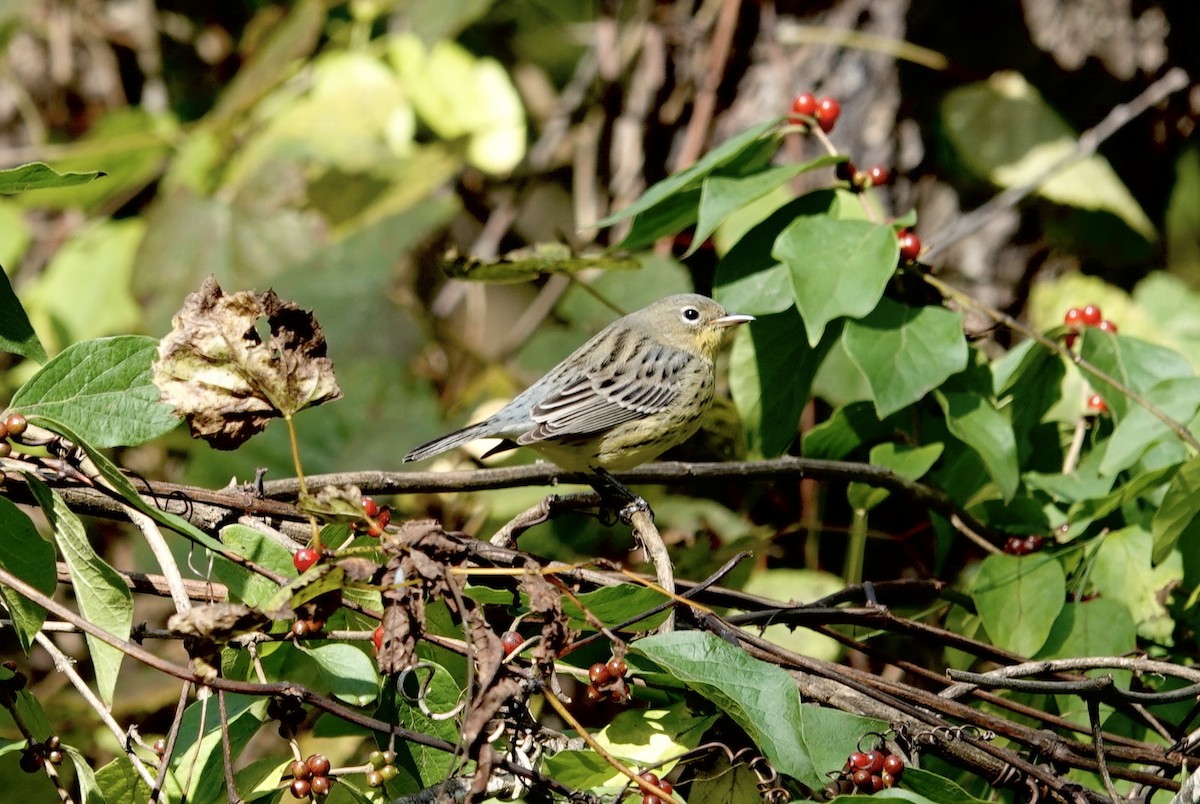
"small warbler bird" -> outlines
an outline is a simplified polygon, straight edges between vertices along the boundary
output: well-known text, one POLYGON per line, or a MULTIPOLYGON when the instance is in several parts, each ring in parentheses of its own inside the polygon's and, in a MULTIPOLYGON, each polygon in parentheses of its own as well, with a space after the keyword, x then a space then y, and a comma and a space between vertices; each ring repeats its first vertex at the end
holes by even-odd
POLYGON ((594 471, 610 477, 607 472, 627 470, 652 459, 693 435, 713 400, 715 381, 714 358, 728 329, 755 319, 750 315, 730 314, 714 300, 697 294, 680 294, 661 299, 610 324, 490 418, 413 449, 404 461, 422 460, 479 438, 498 437, 507 439, 486 455, 528 445, 566 471, 594 471))

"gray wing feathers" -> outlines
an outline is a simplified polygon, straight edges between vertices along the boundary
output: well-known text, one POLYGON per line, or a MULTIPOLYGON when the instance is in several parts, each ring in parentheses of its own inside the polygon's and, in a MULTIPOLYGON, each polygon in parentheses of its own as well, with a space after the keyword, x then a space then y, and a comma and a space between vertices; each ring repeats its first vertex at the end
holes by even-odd
POLYGON ((564 387, 551 393, 531 407, 531 417, 536 426, 516 439, 518 444, 525 445, 545 439, 590 435, 663 410, 676 400, 680 392, 677 376, 694 357, 685 353, 642 340, 632 353, 590 370, 582 377, 576 376, 564 387))

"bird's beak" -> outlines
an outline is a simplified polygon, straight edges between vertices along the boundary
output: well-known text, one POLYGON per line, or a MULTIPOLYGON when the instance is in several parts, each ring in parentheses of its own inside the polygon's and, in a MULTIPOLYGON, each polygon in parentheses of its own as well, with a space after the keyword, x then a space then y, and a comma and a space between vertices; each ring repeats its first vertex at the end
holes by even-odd
POLYGON ((728 314, 712 321, 712 325, 719 328, 730 328, 756 320, 754 316, 741 314, 728 314))

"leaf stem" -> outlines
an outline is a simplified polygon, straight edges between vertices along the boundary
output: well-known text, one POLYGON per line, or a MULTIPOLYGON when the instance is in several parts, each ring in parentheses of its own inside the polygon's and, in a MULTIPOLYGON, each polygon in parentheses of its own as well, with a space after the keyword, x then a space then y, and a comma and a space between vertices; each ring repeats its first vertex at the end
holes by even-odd
POLYGON ((844 579, 848 586, 853 586, 861 584, 863 575, 863 568, 867 535, 867 510, 860 508, 854 508, 849 533, 850 538, 847 552, 844 579))

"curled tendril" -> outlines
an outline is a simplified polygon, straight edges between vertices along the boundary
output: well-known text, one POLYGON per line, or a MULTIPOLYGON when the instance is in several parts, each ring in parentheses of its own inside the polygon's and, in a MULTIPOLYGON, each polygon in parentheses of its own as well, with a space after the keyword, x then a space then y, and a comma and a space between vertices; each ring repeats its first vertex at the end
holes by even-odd
POLYGON ((429 686, 432 682, 435 671, 434 666, 427 662, 420 662, 406 669, 399 674, 397 687, 407 700, 414 701, 425 716, 434 721, 444 721, 455 717, 465 709, 466 701, 461 701, 451 710, 441 713, 436 713, 430 710, 426 701, 429 686), (415 696, 409 696, 404 690, 405 678, 410 674, 416 676, 416 672, 423 669, 429 670, 429 675, 422 681, 418 680, 419 687, 415 696))

